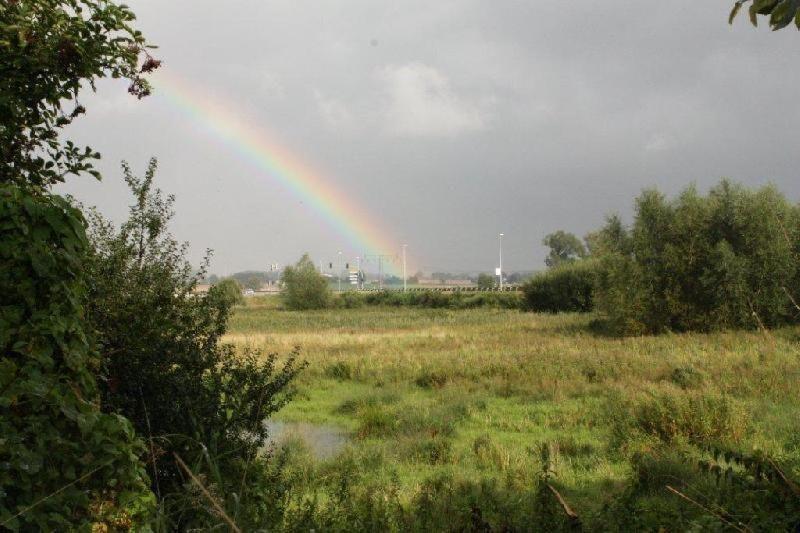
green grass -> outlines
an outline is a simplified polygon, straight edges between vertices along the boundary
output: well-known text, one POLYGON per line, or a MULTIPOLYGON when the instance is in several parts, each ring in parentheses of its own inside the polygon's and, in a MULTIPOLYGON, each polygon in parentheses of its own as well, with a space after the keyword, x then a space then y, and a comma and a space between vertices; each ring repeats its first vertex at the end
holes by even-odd
POLYGON ((408 501, 428 479, 444 473, 470 480, 499 479, 518 487, 534 486, 543 467, 541 449, 550 448, 555 483, 581 516, 596 513, 630 483, 641 455, 660 449, 700 450, 698 446, 713 443, 793 461, 800 455, 800 384, 799 328, 788 328, 772 332, 727 332, 616 339, 592 333, 592 315, 543 315, 496 309, 452 310, 372 307, 298 312, 280 310, 277 298, 253 298, 233 315, 228 342, 284 355, 297 346, 309 365, 297 384, 299 396, 278 414, 280 420, 339 425, 353 437, 346 453, 324 465, 315 465, 322 472, 345 460, 361 465, 360 483, 398 482, 402 501, 408 501))

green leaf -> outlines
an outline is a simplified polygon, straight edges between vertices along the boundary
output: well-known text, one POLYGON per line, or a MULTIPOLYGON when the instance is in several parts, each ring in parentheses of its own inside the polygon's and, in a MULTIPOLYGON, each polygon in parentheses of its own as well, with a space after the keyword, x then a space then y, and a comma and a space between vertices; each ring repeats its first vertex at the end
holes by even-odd
POLYGON ((783 0, 773 10, 770 17, 770 25, 774 32, 790 24, 796 11, 796 4, 794 0, 783 0))
POLYGON ((730 26, 731 23, 732 24, 739 11, 746 0, 738 0, 734 5, 730 13, 728 21, 730 26))

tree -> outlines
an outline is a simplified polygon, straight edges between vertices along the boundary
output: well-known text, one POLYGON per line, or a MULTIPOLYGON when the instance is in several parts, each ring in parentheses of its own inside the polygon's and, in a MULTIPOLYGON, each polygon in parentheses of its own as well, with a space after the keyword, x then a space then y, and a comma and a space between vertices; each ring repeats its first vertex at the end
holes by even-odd
POLYGON ((543 240, 543 244, 551 249, 545 260, 547 267, 555 267, 565 262, 569 262, 586 257, 586 250, 580 239, 573 234, 560 230, 546 236, 543 240))
POLYGON ((242 292, 242 288, 238 281, 233 278, 226 278, 221 281, 212 287, 211 290, 216 296, 224 300, 229 306, 240 305, 245 305, 245 300, 242 292))
POLYGON ((62 143, 59 138, 59 131, 87 110, 77 100, 82 86, 94 87, 95 79, 104 77, 125 78, 130 80, 129 92, 139 98, 148 95, 151 89, 143 75, 158 67, 160 62, 149 55, 144 37, 130 25, 136 17, 127 7, 109 1, 93 0, 19 0, 3 2, 0 6, 0 102, 0 114, 3 126, 0 130, 0 181, 43 187, 63 181, 66 175, 87 172, 100 178, 91 161, 100 157, 90 148, 80 148, 69 141, 62 143))
POLYGON ((308 254, 304 254, 294 266, 287 266, 283 272, 281 279, 283 286, 281 295, 285 306, 289 309, 295 310, 314 309, 322 309, 329 305, 331 295, 327 279, 318 272, 308 254))
POLYGON ((119 519, 137 524, 145 519, 153 498, 147 487, 148 480, 138 459, 145 447, 135 438, 130 423, 120 416, 101 414, 98 408, 98 391, 94 373, 100 362, 91 331, 84 321, 87 287, 84 275, 88 245, 81 215, 62 198, 54 195, 31 195, 18 186, 0 185, 0 291, 3 301, 0 311, 0 494, 0 524, 13 530, 74 530, 119 519))
POLYGON ((92 216, 90 234, 93 252, 88 268, 92 283, 87 318, 98 333, 102 352, 102 406, 105 411, 123 415, 132 421, 138 433, 148 438, 148 466, 155 491, 177 530, 208 529, 209 514, 202 503, 192 499, 174 454, 178 454, 199 475, 213 478, 221 499, 242 505, 258 486, 242 487, 243 474, 267 439, 265 419, 282 406, 290 396, 289 384, 300 368, 293 354, 277 367, 275 353, 264 358, 253 352, 237 353, 232 346, 221 343, 233 305, 225 280, 211 289, 205 297, 196 297, 193 290, 206 273, 207 258, 199 272, 184 258, 188 246, 177 243, 168 231, 174 197, 163 195, 153 184, 157 161, 152 160, 143 178, 136 177, 123 163, 125 179, 135 199, 128 219, 117 229, 95 212, 92 216))
POLYGON ((798 320, 790 296, 800 288, 800 271, 797 260, 800 247, 800 208, 789 203, 783 195, 773 187, 750 190, 724 180, 703 197, 691 186, 671 201, 655 190, 646 191, 636 200, 636 215, 631 228, 624 228, 616 218, 610 218, 602 232, 602 261, 595 298, 596 305, 607 318, 612 329, 626 333, 747 328, 785 324, 798 320))
POLYGON ((242 284, 243 287, 254 291, 260 289, 263 283, 261 276, 252 275, 248 276, 242 284))
POLYGON ((0 456, 0 526, 18 530, 79 530, 139 527, 146 520, 152 498, 139 457, 144 448, 123 416, 100 413, 95 372, 100 363, 94 337, 84 318, 87 292, 85 219, 66 200, 49 192, 49 187, 69 175, 87 172, 99 176, 90 163, 100 155, 88 148, 82 149, 59 139, 60 130, 86 111, 77 99, 82 86, 94 87, 95 79, 108 76, 130 79, 129 91, 140 98, 150 91, 142 76, 158 66, 158 61, 147 55, 145 38, 131 26, 134 16, 128 8, 106 0, 12 0, 0 4, 0 234, 0 456))
POLYGON ((749 12, 749 16, 751 23, 756 27, 758 23, 758 15, 769 16, 769 25, 774 30, 779 30, 787 26, 793 22, 800 30, 800 3, 796 0, 739 0, 735 2, 729 17, 729 24, 732 24, 743 5, 750 3, 749 12))
POLYGON ((491 289, 495 287, 496 283, 495 277, 489 274, 485 273, 479 273, 477 280, 477 287, 482 290, 486 290, 491 289))

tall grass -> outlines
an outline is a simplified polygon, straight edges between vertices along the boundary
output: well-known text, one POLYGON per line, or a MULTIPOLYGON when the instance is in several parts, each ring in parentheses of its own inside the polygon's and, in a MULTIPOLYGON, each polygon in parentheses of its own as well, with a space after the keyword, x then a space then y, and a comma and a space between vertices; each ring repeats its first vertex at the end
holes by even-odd
MULTIPOLYGON (((495 509, 510 494, 517 494, 519 509, 509 523, 522 524, 524 505, 538 505, 543 446, 552 451, 548 460, 554 485, 577 513, 596 525, 623 527, 615 512, 629 515, 642 498, 654 498, 665 511, 647 516, 647 524, 702 523, 704 512, 664 491, 666 476, 678 477, 683 483, 706 488, 708 479, 693 465, 708 444, 764 454, 793 466, 790 475, 800 479, 800 375, 799 328, 785 328, 769 332, 728 332, 611 338, 592 332, 592 314, 540 315, 505 309, 443 309, 380 306, 301 312, 282 311, 271 299, 255 299, 234 315, 227 340, 243 349, 247 346, 284 354, 297 345, 310 367, 299 379, 300 396, 278 415, 284 420, 338 425, 352 436, 346 453, 321 463, 308 456, 301 460, 310 492, 330 493, 315 480, 347 471, 354 490, 366 498, 391 487, 401 509, 416 514, 434 494, 455 498, 498 498, 486 508, 495 509)), ((719 506, 740 493, 720 492, 719 506)), ((498 527, 504 521, 482 515, 482 519, 498 527)), ((736 504, 748 508, 740 497, 736 504)))

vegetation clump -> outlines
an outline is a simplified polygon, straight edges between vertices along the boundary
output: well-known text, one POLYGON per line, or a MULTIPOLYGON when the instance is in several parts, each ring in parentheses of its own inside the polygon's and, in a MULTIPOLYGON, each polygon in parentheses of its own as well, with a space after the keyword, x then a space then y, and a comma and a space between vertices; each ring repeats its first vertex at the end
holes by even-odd
POLYGON ((279 366, 275 354, 263 357, 251 351, 237 354, 232 346, 221 343, 235 300, 224 284, 213 287, 204 298, 193 292, 206 269, 197 272, 185 258, 186 246, 178 244, 168 232, 173 200, 154 187, 156 161, 152 159, 143 178, 136 177, 124 164, 125 179, 135 199, 128 219, 118 229, 94 213, 91 226, 92 255, 87 270, 92 283, 86 319, 97 332, 103 357, 100 368, 103 411, 125 416, 148 442, 147 467, 166 519, 175 527, 200 527, 215 518, 205 510, 207 502, 191 497, 193 485, 179 462, 190 464, 194 474, 213 480, 223 502, 235 497, 238 506, 263 497, 265 487, 254 484, 238 486, 245 473, 263 467, 256 455, 266 442, 267 429, 263 422, 290 399, 289 384, 301 368, 293 353, 279 366))
POLYGON ((148 489, 148 479, 138 458, 144 450, 142 441, 136 438, 129 422, 120 416, 101 413, 95 373, 101 362, 92 332, 85 322, 87 291, 85 270, 88 247, 81 214, 60 197, 48 194, 31 195, 16 185, 0 186, 0 287, 4 303, 0 308, 0 476, 0 525, 16 530, 58 530, 115 520, 132 526, 147 520, 153 508, 153 498, 148 489))
POLYGON ((530 311, 555 313, 560 312, 587 312, 593 309, 593 296, 598 266, 596 260, 583 260, 571 262, 564 262, 553 268, 532 277, 522 286, 524 308, 530 311))
POLYGON ((800 248, 800 207, 791 204, 772 186, 752 191, 723 180, 704 197, 693 186, 671 201, 656 191, 646 191, 637 200, 633 224, 629 228, 613 217, 600 232, 601 251, 599 258, 601 266, 594 298, 598 309, 607 319, 612 330, 622 334, 655 333, 667 331, 707 331, 716 329, 770 327, 797 321, 797 311, 792 302, 800 285, 800 264, 797 259, 800 248))
POLYGON ((327 279, 319 273, 308 254, 304 254, 296 264, 286 267, 281 277, 283 285, 281 295, 285 308, 292 310, 324 309, 330 305, 331 293, 327 279))
POLYGON ((84 218, 66 199, 51 193, 51 186, 81 172, 100 177, 91 164, 100 154, 59 138, 61 130, 87 111, 77 100, 80 89, 106 76, 130 80, 129 92, 141 98, 150 91, 144 76, 158 66, 158 61, 148 55, 146 39, 130 25, 135 17, 127 7, 112 2, 89 0, 21 0, 0 3, 0 235, 0 470, 0 528, 15 530, 127 530, 147 527, 154 505, 140 457, 144 449, 128 421, 119 415, 101 413, 96 372, 101 363, 93 330, 85 320, 89 279, 85 273, 88 251, 84 218))

